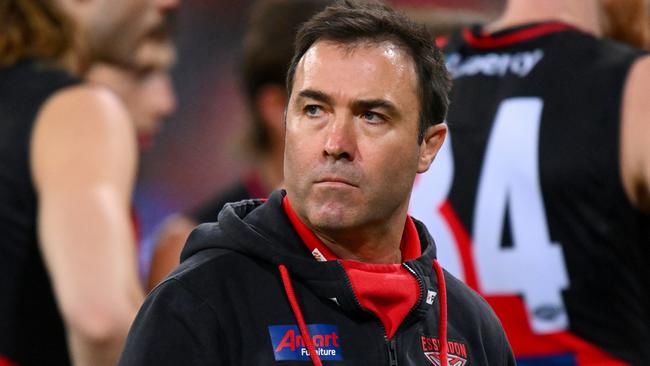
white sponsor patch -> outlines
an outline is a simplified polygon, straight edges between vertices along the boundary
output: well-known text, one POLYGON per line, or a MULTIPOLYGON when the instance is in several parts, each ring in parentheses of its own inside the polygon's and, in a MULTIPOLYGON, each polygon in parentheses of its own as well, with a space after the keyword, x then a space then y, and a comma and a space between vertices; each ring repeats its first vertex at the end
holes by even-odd
POLYGON ((537 50, 515 53, 491 53, 483 55, 472 56, 464 59, 457 53, 451 54, 447 56, 446 66, 453 78, 457 78, 463 76, 471 76, 481 74, 488 76, 497 76, 502 77, 511 74, 521 77, 527 76, 544 56, 542 49, 535 49, 537 50))
POLYGON ((316 248, 311 252, 311 253, 316 260, 320 262, 322 262, 327 261, 327 260, 321 252, 316 248))
POLYGON ((429 290, 427 292, 426 303, 430 305, 432 305, 437 294, 437 292, 429 290))

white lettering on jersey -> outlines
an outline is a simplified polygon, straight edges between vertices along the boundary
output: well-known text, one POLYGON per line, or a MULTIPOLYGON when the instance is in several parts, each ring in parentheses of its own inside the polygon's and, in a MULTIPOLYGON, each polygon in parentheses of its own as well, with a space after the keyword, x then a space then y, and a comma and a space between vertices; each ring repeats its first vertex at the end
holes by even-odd
POLYGON ((513 98, 503 101, 498 110, 487 146, 477 194, 473 227, 473 239, 477 270, 485 294, 505 294, 520 293, 524 298, 533 331, 540 333, 553 332, 567 328, 567 319, 561 292, 569 285, 560 244, 551 242, 540 184, 538 164, 538 139, 543 103, 540 98, 513 98), (502 234, 507 208, 509 212, 513 243, 513 247, 501 248, 502 234))
MULTIPOLYGON (((561 293, 568 285, 568 277, 560 244, 551 242, 539 178, 538 157, 538 139, 543 103, 542 99, 530 97, 505 99, 499 107, 487 145, 476 198, 473 222, 472 249, 479 291, 485 296, 498 295, 521 295, 525 304, 531 328, 537 335, 565 330, 569 324, 561 293), (506 210, 508 209, 513 242, 511 246, 501 247, 506 210)), ((463 268, 459 246, 451 232, 450 224, 440 212, 439 208, 446 202, 453 180, 454 164, 450 142, 448 138, 429 170, 420 176, 414 188, 409 210, 411 214, 426 224, 435 240, 440 254, 440 261, 450 272, 461 279, 467 268, 463 268)))
POLYGON ((542 58, 545 55, 541 49, 516 53, 512 54, 508 53, 492 53, 474 56, 464 59, 457 53, 447 55, 446 65, 453 79, 463 76, 473 76, 478 74, 482 74, 488 76, 498 76, 502 77, 509 73, 513 74, 520 77, 524 77, 528 75, 542 58))

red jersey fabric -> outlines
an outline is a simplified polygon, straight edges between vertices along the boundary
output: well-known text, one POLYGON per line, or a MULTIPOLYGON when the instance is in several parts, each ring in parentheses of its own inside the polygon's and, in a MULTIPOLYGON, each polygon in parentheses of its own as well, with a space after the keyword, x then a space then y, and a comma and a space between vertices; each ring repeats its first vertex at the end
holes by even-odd
MULTIPOLYGON (((399 326, 410 311, 415 305, 420 295, 420 287, 415 277, 402 264, 376 264, 340 259, 304 224, 293 210, 287 196, 282 200, 282 206, 292 225, 304 243, 309 249, 316 260, 322 261, 331 260, 339 260, 343 266, 350 280, 352 288, 359 302, 363 308, 372 312, 379 318, 389 339, 393 337, 399 326)), ((407 216, 400 247, 403 263, 421 256, 421 246, 415 225, 411 218, 407 216)))

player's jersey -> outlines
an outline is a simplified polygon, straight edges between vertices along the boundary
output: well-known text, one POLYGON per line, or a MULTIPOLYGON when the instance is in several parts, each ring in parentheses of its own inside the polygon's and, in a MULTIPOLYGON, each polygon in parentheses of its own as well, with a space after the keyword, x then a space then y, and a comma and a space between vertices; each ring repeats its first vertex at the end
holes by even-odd
POLYGON ((29 148, 33 125, 37 115, 44 102, 53 94, 63 88, 79 82, 66 73, 37 61, 22 61, 12 67, 0 68, 0 365, 64 365, 69 364, 64 327, 53 294, 50 282, 37 243, 37 200, 30 171, 29 148))
POLYGON ((600 40, 560 23, 538 23, 486 35, 477 27, 461 31, 450 38, 445 49, 447 65, 454 79, 448 121, 450 135, 429 172, 417 178, 411 201, 410 214, 426 223, 436 240, 443 265, 485 296, 502 320, 520 365, 589 365, 650 364, 650 217, 633 208, 623 189, 619 163, 621 101, 627 74, 641 52, 613 41, 600 40))
POLYGON ((266 198, 268 195, 262 185, 259 175, 255 172, 250 172, 240 180, 234 183, 189 213, 189 217, 197 223, 214 222, 218 220, 218 216, 225 204, 253 198, 266 198))

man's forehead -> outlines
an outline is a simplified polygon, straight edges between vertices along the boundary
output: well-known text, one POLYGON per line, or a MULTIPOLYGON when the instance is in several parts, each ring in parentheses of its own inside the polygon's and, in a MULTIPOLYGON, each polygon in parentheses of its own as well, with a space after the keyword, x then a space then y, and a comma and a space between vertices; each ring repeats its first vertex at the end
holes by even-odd
MULTIPOLYGON (((409 82, 417 89, 417 77, 414 63, 409 54, 395 42, 388 40, 377 41, 373 40, 362 40, 351 43, 346 43, 328 40, 321 40, 313 44, 305 53, 297 65, 295 83, 308 84, 319 81, 331 82, 333 76, 338 82, 345 83, 349 77, 360 81, 367 81, 381 79, 402 83, 409 82), (323 81, 322 77, 327 77, 323 81)), ((365 85, 357 85, 362 89, 365 85)))
POLYGON ((333 40, 324 39, 316 42, 307 50, 299 62, 305 64, 317 61, 319 58, 336 55, 336 57, 350 57, 354 55, 358 52, 370 52, 377 51, 393 64, 401 66, 412 63, 412 59, 408 53, 398 42, 387 39, 382 40, 368 39, 361 39, 350 42, 344 42, 333 40))

